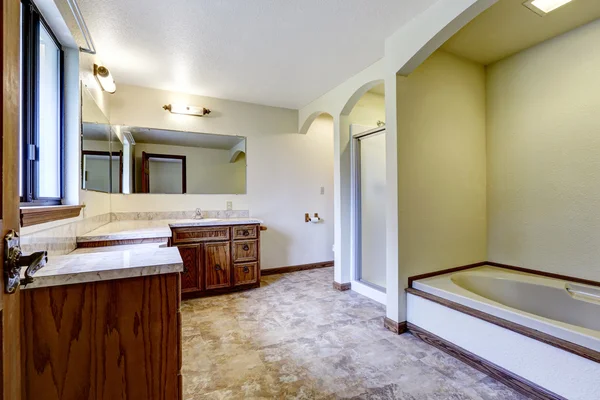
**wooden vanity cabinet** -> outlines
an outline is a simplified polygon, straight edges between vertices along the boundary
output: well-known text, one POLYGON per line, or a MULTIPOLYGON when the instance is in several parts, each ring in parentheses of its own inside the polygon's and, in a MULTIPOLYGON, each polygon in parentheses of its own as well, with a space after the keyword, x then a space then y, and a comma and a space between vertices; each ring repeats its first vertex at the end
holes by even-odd
POLYGON ((184 270, 181 274, 182 297, 188 298, 212 295, 253 288, 260 286, 260 225, 241 225, 225 226, 172 228, 172 245, 178 247, 184 263, 184 270))

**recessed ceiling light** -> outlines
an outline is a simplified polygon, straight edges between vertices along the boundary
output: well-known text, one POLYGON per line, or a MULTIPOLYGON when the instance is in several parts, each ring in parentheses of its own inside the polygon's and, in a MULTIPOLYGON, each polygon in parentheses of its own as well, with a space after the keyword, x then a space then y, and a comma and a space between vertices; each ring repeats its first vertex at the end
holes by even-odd
POLYGON ((527 0, 524 4, 525 6, 540 15, 545 15, 572 1, 573 0, 527 0))

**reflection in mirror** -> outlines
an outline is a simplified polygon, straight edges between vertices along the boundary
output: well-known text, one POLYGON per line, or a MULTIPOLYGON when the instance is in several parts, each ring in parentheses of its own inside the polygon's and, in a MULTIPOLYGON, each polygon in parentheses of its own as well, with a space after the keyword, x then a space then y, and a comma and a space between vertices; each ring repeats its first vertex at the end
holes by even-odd
POLYGON ((110 125, 83 123, 83 148, 82 152, 83 176, 82 188, 84 189, 105 192, 118 191, 119 177, 119 154, 113 152, 111 158, 110 143, 110 125))
POLYGON ((81 156, 82 168, 82 188, 88 190, 110 193, 119 191, 119 181, 120 176, 119 171, 119 152, 114 152, 111 148, 111 127, 108 120, 94 100, 92 96, 84 86, 82 89, 82 141, 81 146, 82 152, 81 156))
POLYGON ((111 138, 111 148, 113 152, 113 158, 120 157, 119 175, 121 184, 120 193, 205 194, 246 194, 246 141, 243 137, 132 127, 114 126, 111 138))

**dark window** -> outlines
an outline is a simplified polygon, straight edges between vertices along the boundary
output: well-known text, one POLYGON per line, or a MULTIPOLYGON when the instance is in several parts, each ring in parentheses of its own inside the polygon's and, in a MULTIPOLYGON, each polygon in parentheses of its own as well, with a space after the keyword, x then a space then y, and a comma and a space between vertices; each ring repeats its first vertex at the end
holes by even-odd
POLYGON ((20 170, 20 192, 21 202, 39 205, 48 204, 59 204, 63 194, 63 54, 62 47, 31 0, 23 0, 21 4, 21 92, 22 96, 21 121, 20 170))

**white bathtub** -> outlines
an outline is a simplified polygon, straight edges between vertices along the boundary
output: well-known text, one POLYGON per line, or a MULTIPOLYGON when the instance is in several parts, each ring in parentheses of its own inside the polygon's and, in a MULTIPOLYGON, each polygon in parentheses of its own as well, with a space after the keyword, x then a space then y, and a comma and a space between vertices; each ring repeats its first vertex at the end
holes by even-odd
POLYGON ((566 281, 489 266, 484 266, 468 270, 434 277, 413 282, 414 288, 467 306, 528 327, 600 352, 600 288, 566 281))
MULTIPOLYGON (((413 282, 413 288, 542 332, 596 351, 600 351, 600 303, 598 288, 490 266, 485 266, 420 280, 413 282)), ((521 334, 414 294, 407 293, 407 322, 431 333, 521 378, 569 400, 600 400, 600 363, 577 354, 521 334)))

